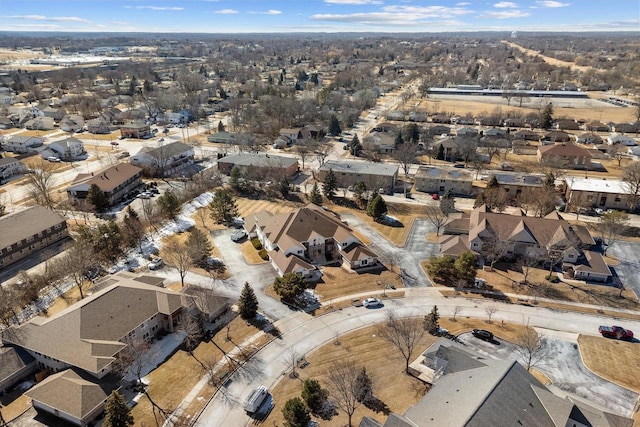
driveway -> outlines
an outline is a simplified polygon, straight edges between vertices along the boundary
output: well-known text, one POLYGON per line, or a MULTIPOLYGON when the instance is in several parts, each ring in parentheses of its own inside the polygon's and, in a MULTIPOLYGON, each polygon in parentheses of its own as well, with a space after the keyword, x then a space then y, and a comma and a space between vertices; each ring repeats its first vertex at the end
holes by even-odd
POLYGON ((640 253, 640 243, 623 241, 617 241, 608 251, 608 253, 614 256, 620 261, 619 265, 612 268, 615 272, 623 285, 627 288, 632 289, 636 295, 640 297, 640 262, 638 258, 638 253, 640 253))
MULTIPOLYGON (((545 357, 535 368, 546 374, 552 381, 550 388, 559 395, 567 393, 577 396, 589 404, 603 406, 613 413, 631 416, 638 394, 600 378, 587 369, 583 363, 576 344, 569 342, 543 336, 542 341, 546 349, 545 357)), ((471 333, 465 333, 458 337, 467 347, 489 357, 497 359, 519 359, 514 345, 497 337, 495 344, 475 338, 471 333)))
POLYGON ((427 259, 433 254, 437 254, 439 251, 438 244, 429 242, 425 239, 426 234, 435 232, 435 228, 427 219, 415 219, 408 236, 404 247, 398 247, 394 245, 358 217, 358 216, 351 214, 342 214, 343 219, 346 220, 349 226, 359 231, 372 241, 369 247, 383 259, 394 258, 399 265, 402 276, 403 282, 406 287, 427 286, 431 286, 431 283, 420 266, 420 261, 427 259))

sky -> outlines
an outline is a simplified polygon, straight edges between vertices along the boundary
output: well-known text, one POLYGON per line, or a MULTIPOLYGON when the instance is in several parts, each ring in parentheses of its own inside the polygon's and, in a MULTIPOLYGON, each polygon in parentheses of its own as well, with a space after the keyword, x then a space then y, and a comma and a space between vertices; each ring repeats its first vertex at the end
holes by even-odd
POLYGON ((640 0, 524 0, 502 1, 396 0, 0 0, 0 30, 10 31, 115 32, 143 32, 244 33, 317 32, 432 32, 487 31, 640 31, 640 0))

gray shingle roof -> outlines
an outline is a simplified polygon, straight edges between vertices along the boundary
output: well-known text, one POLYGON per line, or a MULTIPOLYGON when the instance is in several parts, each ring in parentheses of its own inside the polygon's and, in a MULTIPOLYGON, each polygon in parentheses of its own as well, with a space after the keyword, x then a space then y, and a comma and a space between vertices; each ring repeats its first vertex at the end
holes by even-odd
POLYGON ((318 170, 327 171, 331 169, 336 173, 347 172, 353 174, 357 174, 381 176, 395 176, 398 172, 398 167, 399 166, 385 163, 361 162, 351 162, 343 161, 329 160, 318 170))

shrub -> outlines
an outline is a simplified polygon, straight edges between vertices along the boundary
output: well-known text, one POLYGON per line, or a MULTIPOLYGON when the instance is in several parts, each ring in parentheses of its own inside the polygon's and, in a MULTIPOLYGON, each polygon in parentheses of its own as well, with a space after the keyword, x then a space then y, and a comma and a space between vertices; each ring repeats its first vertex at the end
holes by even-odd
POLYGON ((560 281, 558 277, 554 275, 548 275, 544 278, 547 280, 553 283, 558 283, 560 281))
POLYGON ((260 242, 259 238, 256 237, 251 240, 251 242, 254 248, 259 251, 263 249, 262 243, 260 242))
POLYGON ((266 250, 267 249, 260 249, 258 253, 261 258, 266 261, 269 260, 269 256, 266 250))

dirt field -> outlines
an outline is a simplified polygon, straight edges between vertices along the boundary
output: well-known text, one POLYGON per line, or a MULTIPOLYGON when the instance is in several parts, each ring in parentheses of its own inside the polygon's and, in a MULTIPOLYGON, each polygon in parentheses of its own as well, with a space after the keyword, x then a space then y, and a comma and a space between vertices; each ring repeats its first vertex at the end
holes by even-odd
POLYGON ((599 337, 579 335, 578 341, 584 364, 593 372, 598 376, 634 391, 640 394, 640 376, 631 373, 637 372, 640 367, 640 358, 638 355, 638 344, 599 337))

